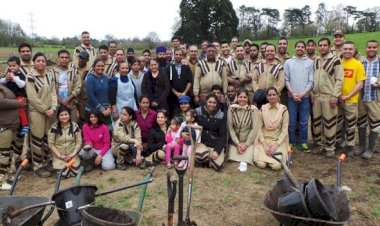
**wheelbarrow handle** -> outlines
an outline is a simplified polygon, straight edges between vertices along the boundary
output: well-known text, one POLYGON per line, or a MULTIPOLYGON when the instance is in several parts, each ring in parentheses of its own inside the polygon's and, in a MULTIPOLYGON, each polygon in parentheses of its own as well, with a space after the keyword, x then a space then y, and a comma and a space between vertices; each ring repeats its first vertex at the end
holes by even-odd
POLYGON ((294 188, 296 188, 296 189, 300 187, 300 185, 287 166, 281 158, 280 160, 277 156, 279 155, 282 156, 282 154, 283 153, 280 152, 272 154, 272 157, 281 164, 284 170, 284 172, 286 176, 289 180, 294 188))
POLYGON ((116 192, 130 188, 136 187, 138 186, 147 184, 152 182, 154 180, 150 178, 151 179, 140 181, 142 182, 134 183, 136 184, 126 185, 126 186, 111 190, 96 194, 95 193, 95 197, 97 197, 105 195, 116 192))
POLYGON ((12 219, 18 216, 24 212, 28 210, 41 207, 49 205, 55 205, 55 202, 53 201, 47 201, 49 202, 45 202, 32 205, 19 209, 18 209, 14 211, 9 213, 8 216, 8 217, 12 219))
POLYGON ((8 194, 9 195, 13 195, 15 188, 17 182, 20 174, 23 168, 27 165, 29 161, 28 159, 24 159, 21 163, 16 172, 14 178, 14 180, 13 180, 11 188, 8 194))
POLYGON ((76 162, 75 159, 73 159, 69 161, 64 168, 60 170, 57 176, 57 178, 55 186, 55 192, 56 194, 59 190, 61 180, 63 172, 67 169, 71 168, 74 163, 76 162))

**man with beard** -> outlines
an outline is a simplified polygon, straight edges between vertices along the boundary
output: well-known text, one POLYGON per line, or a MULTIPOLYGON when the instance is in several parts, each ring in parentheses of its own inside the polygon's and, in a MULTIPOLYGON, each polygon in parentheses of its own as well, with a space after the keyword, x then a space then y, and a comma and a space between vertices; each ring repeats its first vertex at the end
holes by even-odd
POLYGON ((260 45, 260 53, 259 58, 260 56, 261 60, 265 60, 265 52, 266 46, 270 43, 266 42, 262 42, 260 45))
POLYGON ((234 56, 230 53, 230 49, 227 41, 222 41, 221 44, 221 54, 220 58, 224 60, 225 60, 226 64, 228 64, 232 61, 233 57, 234 56))
POLYGON ((70 119, 75 122, 79 122, 77 116, 76 99, 79 94, 81 90, 81 81, 79 80, 79 76, 77 76, 77 72, 69 63, 70 59, 70 55, 67 50, 63 49, 58 52, 58 65, 49 72, 54 74, 53 75, 55 81, 55 85, 57 93, 58 102, 60 106, 65 106, 71 110, 70 113, 71 116, 70 119))
POLYGON ((98 49, 98 57, 104 62, 105 66, 104 70, 104 74, 108 76, 108 77, 112 77, 113 73, 113 71, 116 69, 111 67, 111 66, 113 62, 112 61, 108 56, 109 56, 108 51, 108 47, 105 45, 100 45, 98 49))
POLYGON ((131 68, 131 64, 132 60, 136 59, 135 58, 135 52, 133 48, 128 48, 127 51, 127 61, 129 65, 129 68, 131 68))
POLYGON ((355 50, 355 44, 350 41, 346 41, 343 45, 342 56, 343 54, 342 64, 344 72, 343 84, 342 89, 342 93, 339 99, 340 104, 339 107, 339 113, 337 127, 338 125, 338 131, 341 131, 341 134, 337 133, 337 141, 340 145, 342 147, 345 140, 347 141, 347 145, 345 149, 346 155, 352 157, 353 155, 353 147, 355 144, 355 135, 357 123, 358 109, 359 95, 360 91, 363 87, 363 84, 366 79, 366 73, 363 65, 359 61, 354 58, 355 50))
POLYGON ((174 61, 174 54, 172 50, 171 49, 167 49, 166 52, 166 61, 168 62, 172 62, 173 59, 174 61))
POLYGON ((326 38, 323 38, 318 41, 319 56, 314 61, 314 86, 311 94, 313 118, 312 125, 315 136, 317 147, 312 150, 315 155, 326 151, 326 157, 334 157, 335 151, 336 135, 337 131, 338 99, 341 94, 343 78, 343 69, 339 58, 334 55, 329 51, 330 45, 330 40, 326 38))
POLYGON ((165 72, 166 68, 168 63, 166 59, 166 50, 167 50, 165 46, 160 46, 156 48, 157 60, 159 64, 159 70, 162 70, 160 71, 165 72))
POLYGON ((245 39, 247 40, 244 40, 243 45, 245 57, 245 58, 248 62, 250 58, 250 47, 252 43, 249 39, 245 39))
POLYGON ((290 59, 286 61, 284 65, 285 77, 285 83, 288 91, 289 127, 288 131, 289 135, 289 140, 290 146, 294 149, 296 146, 296 126, 299 125, 299 134, 298 141, 301 150, 305 153, 309 153, 310 151, 307 143, 308 139, 308 122, 310 114, 310 95, 309 93, 313 85, 313 61, 304 56, 306 45, 305 41, 297 41, 295 45, 295 55, 290 59))
POLYGON ((179 48, 182 50, 183 54, 183 59, 187 59, 188 57, 188 47, 187 43, 183 43, 183 42, 181 43, 179 48))
POLYGON ((379 43, 375 40, 369 40, 366 45, 366 52, 367 56, 363 60, 363 64, 366 72, 367 78, 364 83, 359 102, 359 113, 358 117, 359 137, 359 149, 355 150, 355 155, 361 155, 365 159, 369 159, 373 157, 376 142, 380 128, 380 104, 379 100, 380 96, 380 89, 379 75, 380 63, 378 53, 378 49, 379 43), (370 132, 368 138, 368 147, 367 144, 367 132, 368 124, 370 132))
POLYGON ((198 47, 196 45, 193 45, 189 46, 189 58, 184 61, 190 68, 192 72, 192 73, 194 77, 196 67, 198 63, 197 55, 198 53, 198 47))
POLYGON ((23 43, 19 45, 18 49, 20 57, 20 70, 22 74, 26 77, 27 74, 32 70, 34 66, 34 62, 32 60, 32 46, 27 43, 23 43))
POLYGON ((234 56, 235 54, 236 47, 238 46, 239 42, 239 41, 238 37, 235 36, 231 38, 230 48, 231 46, 230 54, 234 56))
POLYGON ((110 59, 113 61, 115 61, 115 56, 117 49, 117 45, 116 41, 112 41, 108 42, 108 47, 110 59))
POLYGON ((272 86, 275 87, 278 93, 281 93, 284 87, 285 81, 283 65, 279 63, 275 58, 276 51, 276 47, 272 44, 268 44, 265 52, 266 60, 258 64, 255 68, 253 72, 252 79, 252 84, 254 92, 260 89, 265 90, 272 86))
POLYGON ((288 41, 286 37, 280 37, 278 41, 278 47, 277 45, 278 51, 275 57, 278 63, 284 64, 286 60, 291 58, 291 57, 287 52, 288 45, 288 41))
POLYGON ((178 113, 179 109, 179 105, 178 98, 188 95, 193 83, 193 76, 190 67, 182 62, 183 60, 183 51, 179 48, 174 51, 174 61, 167 66, 165 73, 169 77, 169 81, 171 86, 171 93, 169 94, 169 98, 168 102, 170 111, 170 115, 173 116, 178 113))
MULTIPOLYGON (((96 58, 96 52, 95 48, 91 45, 91 40, 89 32, 85 31, 81 33, 82 43, 78 46, 75 48, 73 56, 73 63, 76 64, 78 63, 79 59, 78 57, 80 52, 84 51, 84 50, 88 52, 89 54, 89 63, 91 66, 96 58)), ((108 52, 108 47, 107 50, 108 52)), ((108 54, 107 57, 108 59, 108 54)))
POLYGON ((199 61, 195 71, 193 88, 194 96, 194 100, 196 104, 199 104, 200 100, 205 100, 208 94, 212 91, 211 89, 214 84, 220 85, 226 91, 228 81, 227 80, 226 63, 221 59, 216 59, 217 50, 215 46, 210 43, 207 47, 207 59, 199 61))
POLYGON ((244 49, 242 45, 238 45, 236 48, 235 54, 235 58, 228 64, 228 83, 234 85, 236 89, 243 88, 247 89, 249 96, 250 100, 253 97, 252 80, 251 74, 249 74, 249 65, 247 61, 245 61, 245 56, 244 49))
POLYGON ((313 60, 318 56, 315 53, 316 45, 315 41, 313 39, 309 39, 306 43, 306 54, 309 59, 313 60))
POLYGON ((119 71, 119 67, 121 63, 125 62, 125 55, 124 50, 120 49, 118 49, 115 54, 115 61, 110 65, 109 69, 110 73, 110 77, 114 77, 119 71))

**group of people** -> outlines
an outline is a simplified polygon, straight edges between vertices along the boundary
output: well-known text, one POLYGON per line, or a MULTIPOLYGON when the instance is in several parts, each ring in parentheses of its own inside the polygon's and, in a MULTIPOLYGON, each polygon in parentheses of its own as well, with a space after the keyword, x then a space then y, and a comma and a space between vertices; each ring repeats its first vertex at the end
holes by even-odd
POLYGON ((104 170, 124 170, 132 164, 142 168, 164 162, 167 167, 188 168, 190 161, 173 161, 172 155, 190 156, 194 150, 196 166, 212 168, 221 172, 226 160, 245 162, 264 168, 281 169, 281 164, 273 159, 272 155, 279 152, 285 162, 288 147, 318 154, 326 151, 326 157, 334 157, 337 147, 344 150, 348 156, 359 155, 369 160, 373 155, 380 124, 378 93, 380 85, 378 78, 380 67, 377 40, 369 40, 366 45, 366 56, 361 58, 353 42, 345 41, 343 31, 337 30, 334 34, 333 46, 328 38, 296 42, 294 57, 287 54, 288 40, 282 36, 276 45, 265 42, 259 45, 245 39, 240 46, 237 36, 230 41, 202 41, 200 52, 197 46, 182 43, 180 37, 174 36, 171 41, 172 47, 160 46, 156 48, 156 57, 152 59, 150 50, 144 50, 141 56, 136 56, 133 47, 126 51, 117 48, 117 43, 112 41, 95 49, 91 44, 90 34, 86 32, 81 33, 82 43, 76 47, 72 56, 64 49, 59 51, 56 66, 48 66, 45 54, 38 52, 33 55, 31 46, 25 42, 18 47, 19 57, 13 56, 8 59, 8 69, 0 80, 0 189, 9 189, 15 167, 21 159, 30 159, 35 173, 41 177, 48 177, 65 166, 72 159, 76 160, 74 165, 64 171, 64 177, 74 176, 82 165, 87 172, 99 164, 104 170), (311 151, 308 145, 308 122, 311 115, 314 147, 311 151), (359 148, 354 150, 355 129, 359 125, 359 148))

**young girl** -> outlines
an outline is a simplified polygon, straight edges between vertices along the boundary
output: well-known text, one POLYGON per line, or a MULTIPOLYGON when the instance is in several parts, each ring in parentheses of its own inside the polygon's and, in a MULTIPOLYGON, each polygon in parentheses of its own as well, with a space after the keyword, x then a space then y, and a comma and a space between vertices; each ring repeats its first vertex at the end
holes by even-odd
POLYGON ((134 161, 137 167, 142 163, 142 152, 143 148, 141 138, 141 131, 136 121, 136 114, 131 107, 123 107, 122 109, 120 118, 116 121, 113 133, 112 148, 112 152, 117 158, 116 162, 117 162, 116 168, 120 170, 126 170, 126 164, 131 165, 134 161))
MULTIPOLYGON (((165 147, 166 155, 166 160, 167 168, 172 168, 171 161, 171 153, 174 152, 174 155, 180 155, 181 150, 183 142, 183 138, 182 140, 180 136, 179 130, 181 123, 179 118, 173 118, 170 123, 170 126, 166 134, 165 139, 166 143, 165 147)), ((177 161, 174 161, 175 165, 177 165, 177 161)))
POLYGON ((191 129, 191 138, 190 137, 190 130, 189 126, 198 126, 198 125, 195 121, 197 116, 197 112, 194 110, 190 110, 186 112, 185 119, 186 121, 182 123, 179 131, 181 131, 180 133, 184 140, 184 142, 182 150, 182 156, 188 156, 189 160, 185 160, 181 161, 178 165, 178 168, 182 168, 184 169, 189 167, 189 162, 191 154, 191 139, 196 143, 196 138, 200 136, 200 131, 195 129, 191 129))

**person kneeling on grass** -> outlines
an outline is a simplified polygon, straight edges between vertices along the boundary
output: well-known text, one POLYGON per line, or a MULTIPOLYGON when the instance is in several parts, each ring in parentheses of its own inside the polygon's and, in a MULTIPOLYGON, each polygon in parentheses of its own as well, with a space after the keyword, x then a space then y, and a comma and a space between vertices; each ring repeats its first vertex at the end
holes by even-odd
POLYGON ((134 161, 137 167, 142 163, 142 152, 143 148, 141 138, 141 131, 136 121, 136 113, 132 108, 128 107, 123 107, 122 109, 120 118, 115 122, 112 144, 112 150, 113 154, 117 157, 117 169, 122 170, 126 170, 126 164, 133 164, 134 161))
POLYGON ((48 143, 49 147, 53 154, 53 162, 52 160, 53 168, 58 171, 65 168, 67 163, 73 159, 75 159, 75 162, 71 168, 65 170, 62 175, 63 177, 67 178, 71 176, 75 176, 78 172, 80 164, 80 160, 78 156, 82 143, 82 138, 80 129, 77 123, 71 121, 70 116, 70 109, 65 106, 60 106, 58 110, 58 121, 53 124, 50 129, 48 133, 48 143))
POLYGON ((83 126, 83 136, 85 145, 79 154, 82 159, 82 164, 86 172, 91 171, 94 165, 101 165, 103 170, 111 170, 115 168, 114 158, 110 147, 110 134, 108 128, 101 120, 101 114, 96 110, 94 109, 89 112, 89 117, 87 122, 83 126))
POLYGON ((260 126, 259 130, 258 141, 255 147, 254 154, 254 163, 260 168, 265 168, 268 166, 274 170, 280 170, 282 165, 271 156, 275 153, 282 153, 282 161, 286 161, 287 157, 288 135, 289 116, 287 108, 283 105, 278 102, 278 90, 274 87, 267 88, 266 95, 269 103, 262 106, 261 110, 262 114, 260 126))

